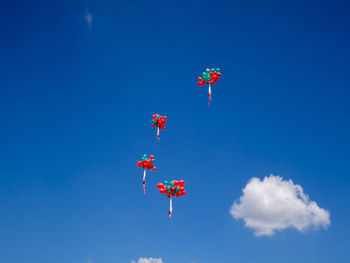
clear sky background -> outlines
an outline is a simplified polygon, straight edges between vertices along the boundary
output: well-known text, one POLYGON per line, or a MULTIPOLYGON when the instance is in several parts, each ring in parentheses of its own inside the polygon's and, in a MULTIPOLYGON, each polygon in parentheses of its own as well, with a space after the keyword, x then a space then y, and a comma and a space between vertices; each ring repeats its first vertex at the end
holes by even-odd
POLYGON ((349 242, 350 160, 350 90, 350 22, 348 1, 204 1, 146 1, 126 0, 64 1, 6 1, 1 4, 0 29, 0 263, 129 263, 140 258, 156 258, 165 263, 262 262, 272 263, 319 262, 350 262, 349 242), (331 222, 328 228, 312 229, 300 232, 293 227, 276 232, 271 236, 255 236, 253 230, 245 227, 244 221, 234 219, 230 213, 231 205, 242 196, 242 190, 252 177, 262 178, 271 174, 278 175, 301 186, 310 199, 329 212, 331 222), (155 184, 167 179, 184 179, 187 195, 173 200, 174 214, 171 222, 167 219, 168 200, 157 191, 155 184), (208 67, 221 67, 223 76, 213 88, 213 101, 208 109, 206 88, 196 86, 196 79, 208 67), (143 153, 154 154, 158 171, 149 173, 146 197, 142 191, 142 170, 135 165, 143 153), (153 113, 168 115, 167 130, 162 132, 159 144, 151 127, 153 113))

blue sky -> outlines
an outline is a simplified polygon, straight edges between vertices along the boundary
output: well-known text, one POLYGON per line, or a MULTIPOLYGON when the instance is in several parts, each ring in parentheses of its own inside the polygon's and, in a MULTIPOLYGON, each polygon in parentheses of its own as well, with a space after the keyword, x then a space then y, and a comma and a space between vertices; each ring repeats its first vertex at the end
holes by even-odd
POLYGON ((101 1, 80 1, 4 2, 0 18, 1 35, 0 48, 0 124, 0 262, 23 263, 111 263, 136 261, 140 258, 156 258, 166 263, 253 262, 350 262, 349 244, 350 130, 349 114, 350 4, 345 1, 101 1), (234 219, 230 213, 231 206, 242 196, 242 191, 253 176, 262 179, 272 173, 301 186, 309 198, 331 214, 329 228, 311 229, 301 232, 292 227, 276 232, 271 236, 258 236, 240 220, 234 219), (173 200, 174 214, 171 222, 167 219, 168 200, 158 193, 155 184, 167 179, 184 179, 187 195, 173 200), (213 102, 207 107, 207 89, 196 87, 196 79, 206 67, 220 67, 223 75, 213 89, 213 102), (135 165, 144 153, 155 155, 157 171, 149 174, 146 197, 142 191, 142 171, 135 165), (167 127, 158 144, 150 127, 154 113, 168 116, 167 127), (87 23, 86 14, 91 14, 91 24, 87 23))

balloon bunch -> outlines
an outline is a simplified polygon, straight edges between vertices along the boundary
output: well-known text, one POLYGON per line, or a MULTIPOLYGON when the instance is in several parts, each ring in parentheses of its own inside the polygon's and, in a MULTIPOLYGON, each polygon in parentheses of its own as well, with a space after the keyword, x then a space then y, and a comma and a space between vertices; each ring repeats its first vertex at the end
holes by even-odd
POLYGON ((152 169, 154 171, 156 171, 156 167, 153 164, 153 163, 155 160, 153 155, 150 155, 149 159, 148 159, 146 154, 144 154, 141 159, 142 160, 137 162, 137 166, 142 168, 144 169, 143 178, 143 187, 144 193, 145 195, 145 191, 146 175, 146 168, 147 170, 152 169))
POLYGON ((165 130, 165 124, 167 117, 165 116, 160 116, 159 114, 155 114, 151 117, 153 118, 152 129, 153 131, 156 127, 157 129, 157 138, 159 141, 159 132, 161 129, 165 130))
POLYGON ((210 105, 211 97, 211 85, 215 84, 217 82, 221 75, 220 69, 218 67, 217 69, 213 68, 211 69, 207 68, 205 72, 202 73, 202 77, 198 77, 198 86, 203 86, 204 84, 208 84, 209 86, 208 90, 209 100, 208 106, 210 105))
POLYGON ((166 195, 169 199, 170 197, 170 205, 168 213, 169 217, 170 218, 171 218, 172 212, 172 197, 176 196, 177 198, 186 194, 184 187, 184 181, 182 180, 178 181, 176 180, 170 181, 172 182, 165 181, 162 183, 158 183, 157 186, 161 194, 166 195))

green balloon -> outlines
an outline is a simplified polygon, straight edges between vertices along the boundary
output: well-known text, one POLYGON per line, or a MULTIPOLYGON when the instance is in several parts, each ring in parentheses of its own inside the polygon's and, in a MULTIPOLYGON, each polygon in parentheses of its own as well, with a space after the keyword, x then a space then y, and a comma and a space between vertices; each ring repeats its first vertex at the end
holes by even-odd
POLYGON ((164 181, 164 185, 168 185, 168 181, 164 181))
POLYGON ((170 182, 170 186, 173 187, 175 186, 174 182, 170 182))
POLYGON ((180 188, 178 187, 176 187, 175 191, 176 193, 180 191, 180 188))

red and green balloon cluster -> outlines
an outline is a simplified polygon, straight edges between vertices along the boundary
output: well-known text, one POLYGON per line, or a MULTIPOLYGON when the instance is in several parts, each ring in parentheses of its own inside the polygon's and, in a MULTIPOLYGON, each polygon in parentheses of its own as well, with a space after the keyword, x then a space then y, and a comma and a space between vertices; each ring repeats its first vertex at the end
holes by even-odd
POLYGON ((170 181, 172 182, 164 181, 163 183, 159 183, 158 182, 157 187, 160 191, 160 193, 165 195, 169 198, 175 196, 177 197, 182 196, 186 194, 184 187, 184 181, 182 180, 178 181, 176 180, 170 181))
POLYGON ((221 75, 220 70, 219 68, 215 69, 213 68, 211 69, 207 68, 205 72, 202 73, 202 77, 198 77, 198 86, 202 86, 205 84, 211 84, 211 85, 217 82, 217 81, 221 75))
POLYGON ((142 168, 145 169, 153 169, 154 172, 156 169, 156 167, 152 165, 155 160, 153 155, 150 155, 149 159, 148 159, 146 154, 144 154, 141 160, 137 162, 137 166, 142 168))
POLYGON ((154 129, 156 127, 160 129, 161 131, 161 129, 165 130, 165 124, 167 117, 165 116, 160 116, 159 114, 155 114, 152 116, 153 120, 152 129, 154 129))

